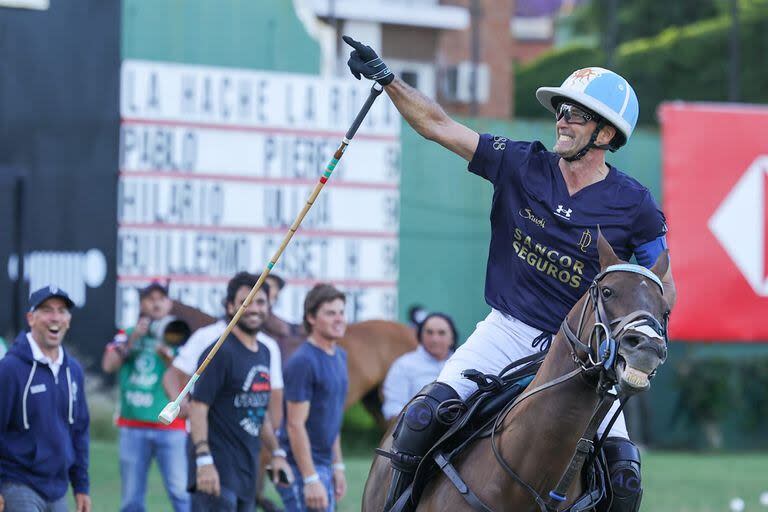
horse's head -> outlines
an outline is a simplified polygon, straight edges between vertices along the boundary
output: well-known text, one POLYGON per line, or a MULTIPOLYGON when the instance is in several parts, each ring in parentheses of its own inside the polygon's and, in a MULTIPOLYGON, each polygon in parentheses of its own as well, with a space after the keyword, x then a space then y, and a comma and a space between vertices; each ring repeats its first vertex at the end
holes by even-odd
POLYGON ((605 388, 618 384, 623 394, 627 395, 646 390, 650 385, 649 378, 667 358, 667 324, 670 308, 663 294, 662 278, 668 270, 669 260, 667 252, 662 253, 651 270, 619 260, 607 241, 598 230, 598 250, 601 268, 600 272, 594 279, 582 304, 576 334, 572 330, 567 319, 563 323, 563 330, 583 368, 590 375, 597 375, 601 386, 605 388), (586 313, 591 308, 595 320, 591 323, 586 313))
POLYGON ((650 385, 649 378, 667 358, 667 340, 666 329, 670 308, 663 294, 662 279, 668 270, 669 262, 668 252, 664 251, 650 270, 637 265, 632 265, 619 259, 605 238, 599 232, 598 239, 598 248, 601 270, 588 291, 596 314, 596 326, 593 332, 593 340, 598 346, 600 361, 625 394, 633 394, 647 389, 650 385))

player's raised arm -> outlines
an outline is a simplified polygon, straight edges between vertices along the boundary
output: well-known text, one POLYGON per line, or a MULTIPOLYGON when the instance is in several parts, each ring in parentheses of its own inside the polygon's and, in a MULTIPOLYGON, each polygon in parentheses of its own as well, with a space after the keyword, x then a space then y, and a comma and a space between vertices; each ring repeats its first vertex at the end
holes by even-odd
POLYGON ((448 116, 439 104, 396 77, 372 48, 357 41, 348 36, 343 36, 344 41, 354 49, 350 54, 348 64, 353 75, 358 79, 362 76, 380 83, 406 121, 422 136, 440 144, 468 161, 472 159, 479 141, 479 135, 473 130, 455 121, 448 116))

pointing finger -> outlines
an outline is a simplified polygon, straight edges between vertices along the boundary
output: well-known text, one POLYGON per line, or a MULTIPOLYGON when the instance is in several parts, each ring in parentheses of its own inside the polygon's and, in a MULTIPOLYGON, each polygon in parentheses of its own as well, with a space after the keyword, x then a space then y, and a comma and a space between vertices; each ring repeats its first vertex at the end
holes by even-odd
POLYGON ((363 44, 355 40, 349 36, 343 35, 342 38, 344 42, 358 51, 364 48, 363 44))

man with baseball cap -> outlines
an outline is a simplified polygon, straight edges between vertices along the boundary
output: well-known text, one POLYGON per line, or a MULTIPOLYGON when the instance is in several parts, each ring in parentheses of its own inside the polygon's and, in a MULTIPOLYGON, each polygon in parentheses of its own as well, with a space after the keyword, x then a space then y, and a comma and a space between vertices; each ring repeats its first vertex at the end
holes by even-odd
POLYGON ((0 441, 0 511, 51 512, 67 512, 66 496, 68 483, 72 484, 77 512, 90 512, 88 465, 89 435, 89 416, 84 390, 84 379, 82 367, 61 345, 70 325, 73 302, 65 291, 50 285, 33 292, 30 297, 30 306, 27 316, 29 332, 21 332, 0 364, 0 441))
POLYGON ((153 458, 156 459, 172 508, 176 512, 189 512, 190 498, 187 488, 186 426, 184 418, 178 418, 168 426, 158 420, 158 415, 166 402, 161 380, 167 366, 177 349, 164 340, 162 324, 168 325, 172 303, 167 288, 156 280, 138 290, 140 302, 140 315, 134 327, 119 331, 105 349, 102 359, 102 370, 106 373, 118 373, 120 393, 119 414, 117 421, 119 432, 119 462, 121 477, 121 512, 142 512, 146 510, 145 498, 149 471, 153 458))

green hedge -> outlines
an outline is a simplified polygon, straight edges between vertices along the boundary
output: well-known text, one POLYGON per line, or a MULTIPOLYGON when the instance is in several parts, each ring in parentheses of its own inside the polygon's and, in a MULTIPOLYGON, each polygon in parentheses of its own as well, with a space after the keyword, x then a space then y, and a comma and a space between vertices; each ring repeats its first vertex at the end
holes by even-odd
POLYGON ((765 429, 768 416, 768 357, 760 357, 748 359, 734 359, 721 356, 701 358, 690 358, 679 363, 677 367, 676 384, 680 397, 675 417, 692 425, 701 425, 712 422, 721 423, 730 420, 746 432, 765 429))
MULTIPOLYGON (((640 100, 640 123, 656 122, 656 110, 660 102, 677 99, 692 101, 727 101, 729 76, 729 53, 730 19, 725 16, 680 27, 670 28, 655 37, 628 42, 618 47, 614 70, 623 75, 634 87, 640 100)), ((605 66, 605 55, 601 50, 582 45, 576 45, 552 51, 533 62, 518 69, 516 77, 515 102, 517 115, 523 117, 544 117, 548 115, 538 104, 533 96, 536 88, 543 85, 557 85, 575 69, 591 65, 605 66)), ((768 74, 765 69, 768 46, 768 9, 752 9, 741 14, 741 101, 752 103, 768 103, 768 74)))

